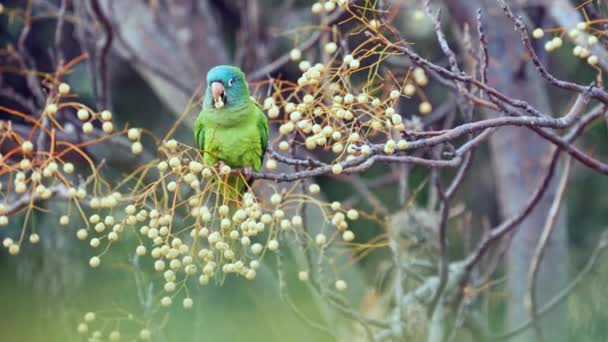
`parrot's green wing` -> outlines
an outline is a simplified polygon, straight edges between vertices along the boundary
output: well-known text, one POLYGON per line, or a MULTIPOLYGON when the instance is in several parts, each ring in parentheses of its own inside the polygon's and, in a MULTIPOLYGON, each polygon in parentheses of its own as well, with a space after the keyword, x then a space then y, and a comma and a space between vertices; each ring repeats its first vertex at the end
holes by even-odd
POLYGON ((262 166, 265 153, 267 149, 268 144, 269 130, 268 122, 266 116, 258 106, 255 106, 257 118, 257 126, 260 132, 261 148, 262 146, 260 160, 260 164, 262 166))
POLYGON ((195 141, 198 146, 201 150, 205 148, 205 132, 202 117, 202 115, 199 115, 196 120, 195 122, 194 129, 194 135, 195 141))

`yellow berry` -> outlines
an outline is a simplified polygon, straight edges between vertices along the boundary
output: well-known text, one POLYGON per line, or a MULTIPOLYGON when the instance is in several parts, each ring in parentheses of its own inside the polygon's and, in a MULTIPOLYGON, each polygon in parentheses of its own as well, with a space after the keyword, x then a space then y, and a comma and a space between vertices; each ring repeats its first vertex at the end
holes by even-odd
POLYGON ((40 240, 39 234, 33 233, 29 235, 29 241, 33 244, 37 244, 40 240))
POLYGON ((334 2, 332 1, 328 1, 324 3, 324 8, 326 12, 330 12, 334 10, 335 8, 336 7, 334 2))
POLYGON ((151 334, 150 330, 146 329, 142 329, 139 334, 139 338, 142 340, 150 340, 151 338, 151 334))
POLYGON ((337 1, 338 5, 339 5, 344 8, 348 7, 348 0, 339 0, 337 1))
POLYGON ((599 61, 597 56, 596 55, 592 55, 588 57, 587 62, 588 64, 593 66, 598 64, 599 61))
POLYGON ((293 61, 297 61, 301 59, 301 52, 299 49, 295 48, 290 51, 290 59, 293 61))
POLYGON ((257 255, 261 253, 263 249, 263 247, 262 245, 258 243, 254 243, 251 247, 251 250, 253 254, 257 255))
POLYGON ((89 265, 93 268, 95 268, 99 266, 101 261, 99 257, 95 256, 89 260, 89 265))
POLYGON ((400 94, 401 93, 397 90, 393 90, 392 92, 391 90, 389 97, 393 100, 395 100, 399 98, 400 94))
POLYGON ((61 95, 65 95, 69 93, 70 92, 70 88, 69 84, 65 83, 61 83, 58 88, 59 92, 61 95))
POLYGON ((320 233, 315 236, 315 243, 319 246, 324 246, 327 242, 327 237, 322 233, 320 233))
POLYGON ((577 39, 579 37, 580 31, 576 29, 572 29, 568 32, 568 36, 572 39, 577 39))
POLYGON ((266 163, 266 168, 271 171, 273 171, 277 169, 277 162, 273 159, 269 159, 266 163))
POLYGON ((106 110, 102 111, 100 115, 101 115, 101 119, 105 121, 108 121, 112 119, 112 114, 109 110, 106 110))
POLYGON ((68 174, 70 174, 74 172, 74 165, 70 162, 68 162, 63 165, 63 171, 68 174))
POLYGON ((414 85, 410 83, 409 83, 405 85, 404 90, 404 94, 408 96, 411 96, 415 94, 416 89, 414 85))
POLYGON ((353 241, 355 237, 354 233, 352 231, 348 230, 347 230, 343 232, 342 237, 344 241, 349 242, 353 241))
POLYGON ((563 44, 563 40, 559 37, 555 37, 551 40, 554 48, 560 48, 563 44))
POLYGON ((279 114, 279 108, 276 106, 272 106, 268 111, 268 116, 270 119, 274 119, 278 118, 279 114))
POLYGON ((77 116, 81 121, 85 121, 89 119, 90 115, 87 109, 82 108, 77 111, 77 116))
POLYGON ((401 150, 403 150, 407 149, 408 145, 407 141, 403 139, 400 139, 397 143, 397 148, 401 150))
POLYGON ((591 35, 591 37, 590 35, 588 39, 588 43, 591 47, 592 46, 598 43, 599 40, 598 40, 597 36, 591 35))
POLYGON ((58 109, 57 105, 50 103, 52 104, 48 104, 45 109, 45 112, 49 114, 49 115, 53 115, 57 113, 58 109))
POLYGON ((273 239, 269 241, 268 242, 267 246, 270 251, 274 251, 278 250, 279 246, 279 244, 277 240, 273 239))
POLYGON ((373 19, 371 20, 370 20, 369 24, 372 29, 378 29, 380 26, 380 22, 378 20, 374 19, 373 19))
POLYGON ((347 217, 351 220, 357 220, 359 218, 359 214, 357 210, 353 209, 349 209, 347 213, 347 217))
POLYGON ((334 164, 332 167, 332 173, 338 175, 342 173, 343 172, 343 168, 341 164, 334 164))
POLYGON ((323 10, 323 5, 321 3, 317 2, 315 2, 312 6, 312 8, 311 9, 314 14, 320 14, 323 10))
POLYGON ((141 133, 140 129, 134 128, 130 128, 127 133, 128 139, 134 141, 139 139, 141 135, 141 133))
POLYGON ((85 134, 89 134, 93 132, 93 127, 92 123, 88 122, 85 122, 82 127, 83 131, 85 134))
POLYGON ((62 225, 68 225, 69 223, 69 217, 66 215, 64 215, 60 217, 59 223, 62 225))
POLYGON ((282 196, 280 194, 276 193, 275 193, 271 196, 270 200, 273 205, 277 205, 281 203, 282 199, 282 196))
POLYGON ((312 194, 318 194, 320 191, 320 186, 317 184, 310 184, 308 188, 309 192, 312 194))
POLYGON ((432 105, 427 101, 423 101, 425 102, 421 102, 419 106, 419 110, 421 114, 427 114, 431 112, 432 110, 432 105))
POLYGON ((87 333, 88 331, 88 325, 85 323, 80 323, 77 328, 78 333, 83 334, 87 333))
POLYGON ((103 123, 102 126, 103 131, 108 134, 112 133, 114 128, 112 122, 108 121, 107 121, 103 123))
POLYGON ((576 28, 580 31, 584 31, 588 28, 588 24, 585 22, 579 22, 578 24, 577 22, 576 28))
POLYGON ((143 149, 143 145, 138 140, 131 145, 131 149, 132 153, 137 155, 142 153, 143 149))
POLYGON ((23 153, 28 153, 32 152, 34 146, 33 146, 32 142, 28 141, 24 141, 21 145, 21 146, 23 153))
POLYGON ((326 44, 325 43, 324 49, 325 53, 330 54, 332 54, 337 51, 337 44, 334 42, 330 42, 326 44))
POLYGON ((301 61, 298 65, 298 69, 299 67, 300 71, 305 72, 309 70, 311 66, 310 62, 305 60, 303 61, 301 61))
POLYGON ((112 331, 109 336, 109 340, 113 342, 121 340, 120 339, 120 332, 118 331, 112 331))
POLYGON ((84 321, 88 323, 93 322, 96 318, 96 317, 95 313, 91 312, 87 312, 84 316, 84 321))
POLYGON ((167 307, 171 305, 172 304, 172 300, 171 297, 166 296, 161 299, 161 304, 163 307, 167 307))
POLYGON ((338 291, 345 291, 347 288, 347 283, 343 280, 338 280, 335 282, 335 286, 338 291))

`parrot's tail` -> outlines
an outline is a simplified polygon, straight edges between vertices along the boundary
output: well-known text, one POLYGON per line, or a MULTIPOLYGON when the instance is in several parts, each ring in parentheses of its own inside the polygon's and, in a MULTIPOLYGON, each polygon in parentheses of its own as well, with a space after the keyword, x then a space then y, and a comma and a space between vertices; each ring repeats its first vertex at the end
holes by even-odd
POLYGON ((221 196, 221 201, 225 203, 229 206, 235 208, 239 206, 241 202, 243 192, 247 189, 248 183, 244 176, 236 174, 238 175, 229 175, 218 178, 218 194, 220 198, 221 196))

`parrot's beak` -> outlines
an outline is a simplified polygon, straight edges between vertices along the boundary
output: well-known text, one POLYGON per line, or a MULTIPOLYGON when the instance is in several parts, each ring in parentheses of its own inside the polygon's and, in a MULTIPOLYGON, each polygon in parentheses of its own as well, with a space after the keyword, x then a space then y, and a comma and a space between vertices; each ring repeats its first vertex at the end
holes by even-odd
POLYGON ((224 86, 221 82, 217 81, 213 81, 211 84, 211 91, 215 107, 220 108, 224 106, 225 98, 225 90, 224 86))

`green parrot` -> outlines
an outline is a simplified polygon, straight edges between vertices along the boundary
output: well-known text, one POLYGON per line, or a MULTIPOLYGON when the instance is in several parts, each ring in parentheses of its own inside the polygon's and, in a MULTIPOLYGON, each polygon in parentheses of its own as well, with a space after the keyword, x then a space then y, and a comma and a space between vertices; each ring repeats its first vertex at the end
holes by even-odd
POLYGON ((227 201, 237 201, 239 196, 243 191, 247 183, 246 174, 253 170, 258 171, 262 167, 264 155, 267 147, 269 131, 267 118, 256 103, 251 100, 245 74, 237 66, 221 65, 213 68, 208 72, 206 78, 207 84, 202 109, 196 120, 194 128, 194 137, 197 145, 201 149, 204 163, 210 166, 224 163, 232 168, 243 168, 245 175, 230 175, 225 177, 219 188, 219 192, 227 201))

